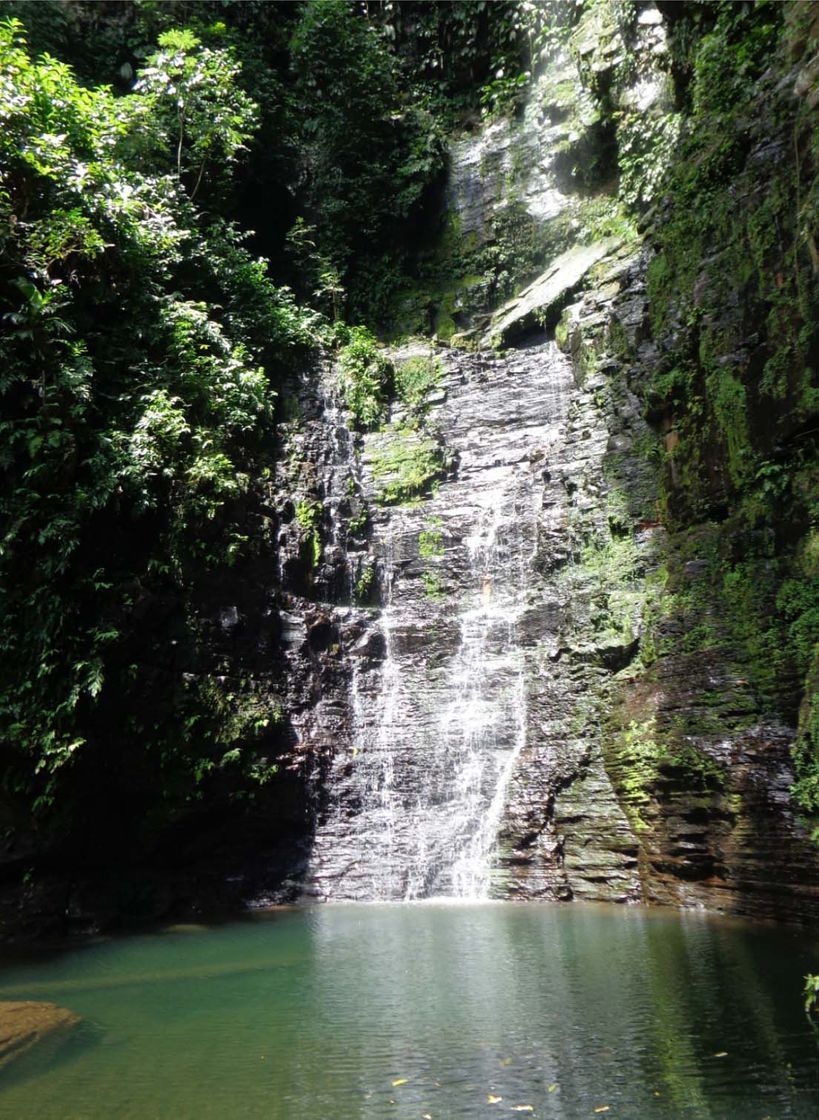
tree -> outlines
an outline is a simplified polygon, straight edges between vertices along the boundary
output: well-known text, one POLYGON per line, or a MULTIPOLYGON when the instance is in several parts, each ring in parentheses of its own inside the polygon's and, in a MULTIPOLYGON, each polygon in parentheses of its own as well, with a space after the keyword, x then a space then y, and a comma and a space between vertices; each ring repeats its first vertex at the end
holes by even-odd
POLYGON ((240 67, 229 51, 204 48, 191 30, 169 30, 159 36, 160 51, 149 57, 136 85, 136 91, 143 96, 130 100, 150 138, 155 152, 161 160, 168 147, 174 151, 177 176, 187 184, 192 199, 196 197, 207 168, 210 175, 222 178, 230 175, 240 152, 245 150, 257 119, 257 107, 237 83, 240 67))

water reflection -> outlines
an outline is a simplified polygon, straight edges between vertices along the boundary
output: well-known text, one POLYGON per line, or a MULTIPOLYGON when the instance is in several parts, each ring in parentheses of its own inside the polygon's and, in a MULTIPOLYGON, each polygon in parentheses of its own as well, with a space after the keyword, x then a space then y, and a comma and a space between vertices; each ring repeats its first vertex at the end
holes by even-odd
POLYGON ((552 908, 500 905, 474 910, 469 907, 384 908, 366 955, 357 950, 371 931, 371 911, 317 911, 311 928, 316 946, 315 995, 332 983, 330 971, 341 957, 353 967, 354 977, 332 1012, 337 1034, 358 1039, 355 1052, 341 1047, 337 1059, 340 1078, 346 1066, 371 1073, 358 1081, 362 1099, 351 1116, 419 1115, 424 1111, 452 1117, 490 1115, 487 1096, 503 1096, 503 1104, 532 1104, 538 1115, 571 1118, 608 1105, 611 1114, 644 1117, 757 1115, 814 1117, 819 1115, 819 1099, 812 1090, 818 1067, 813 1041, 799 1012, 800 972, 793 954, 797 938, 783 954, 781 932, 630 909, 615 917, 605 908, 552 908), (365 1012, 354 993, 367 992, 365 1012), (391 1081, 406 1078, 408 1082, 393 1091, 391 1081), (366 1032, 355 1029, 365 1013, 366 1032))
POLYGON ((815 944, 791 933, 673 914, 592 906, 556 906, 505 904, 330 906, 217 929, 111 941, 38 963, 7 965, 0 973, 0 998, 50 998, 81 1013, 96 1030, 96 1045, 78 1047, 70 1060, 34 1053, 1 1083, 0 1115, 22 1120, 172 1117, 361 1120, 512 1116, 512 1107, 531 1106, 533 1116, 574 1119, 607 1107, 606 1118, 812 1118, 819 1116, 819 1051, 800 1009, 801 976, 819 963, 815 944))

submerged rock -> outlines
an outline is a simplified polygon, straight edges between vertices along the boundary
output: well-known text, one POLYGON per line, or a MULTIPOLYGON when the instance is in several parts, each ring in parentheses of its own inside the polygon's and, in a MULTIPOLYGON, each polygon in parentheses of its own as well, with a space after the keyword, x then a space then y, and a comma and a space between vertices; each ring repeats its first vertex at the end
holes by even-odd
POLYGON ((0 1068, 4 1067, 37 1044, 60 1033, 69 1031, 79 1024, 81 1018, 69 1010, 48 1002, 32 1001, 0 1001, 0 1068))

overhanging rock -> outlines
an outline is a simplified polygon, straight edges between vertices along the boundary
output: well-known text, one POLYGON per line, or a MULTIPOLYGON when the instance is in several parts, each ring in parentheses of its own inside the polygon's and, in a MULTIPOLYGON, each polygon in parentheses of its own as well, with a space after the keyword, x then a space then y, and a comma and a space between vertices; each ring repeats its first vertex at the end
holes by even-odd
POLYGON ((503 346, 509 344, 534 327, 556 321, 558 314, 592 267, 619 246, 620 241, 614 237, 590 244, 576 246, 557 257, 543 273, 516 297, 507 303, 494 315, 485 341, 488 346, 503 346))

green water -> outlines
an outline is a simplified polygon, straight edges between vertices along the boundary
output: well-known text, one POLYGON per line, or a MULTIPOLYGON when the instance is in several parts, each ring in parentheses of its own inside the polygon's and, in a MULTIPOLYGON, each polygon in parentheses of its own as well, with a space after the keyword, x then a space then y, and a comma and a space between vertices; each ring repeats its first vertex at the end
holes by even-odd
POLYGON ((99 942, 28 960, 5 958, 0 969, 0 999, 50 999, 81 1014, 84 1025, 70 1040, 32 1052, 0 1075, 0 1116, 18 1120, 238 1118, 337 1120, 512 1117, 512 1106, 532 1105, 535 1117, 670 1118, 819 1118, 819 1047, 801 1011, 802 974, 819 970, 819 948, 805 935, 642 909, 524 904, 320 906, 208 929, 189 928, 99 942))

